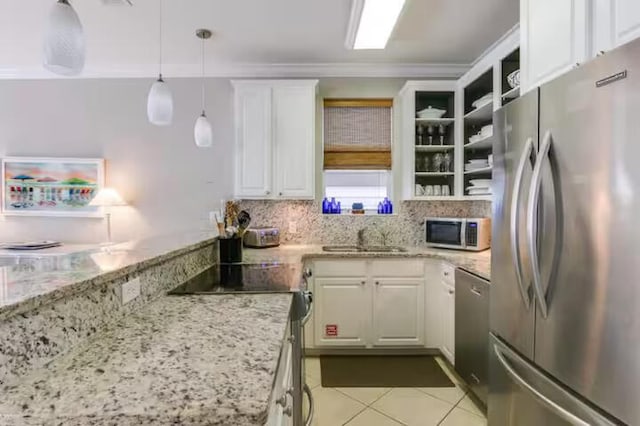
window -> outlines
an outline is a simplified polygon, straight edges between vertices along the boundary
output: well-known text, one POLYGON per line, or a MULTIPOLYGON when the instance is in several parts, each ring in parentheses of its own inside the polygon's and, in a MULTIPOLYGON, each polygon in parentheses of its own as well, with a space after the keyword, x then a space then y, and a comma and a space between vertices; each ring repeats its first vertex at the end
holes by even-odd
POLYGON ((365 210, 377 212, 378 203, 386 197, 391 198, 391 149, 392 127, 392 99, 325 99, 324 104, 324 168, 325 196, 329 198, 335 197, 340 202, 344 211, 350 209, 353 203, 363 203, 365 210))
POLYGON ((342 171, 334 170, 329 170, 324 173, 325 191, 325 196, 329 199, 334 197, 339 201, 345 210, 350 209, 353 203, 359 202, 364 204, 364 209, 368 211, 377 212, 378 203, 390 195, 391 179, 390 172, 386 170, 346 170, 342 171))

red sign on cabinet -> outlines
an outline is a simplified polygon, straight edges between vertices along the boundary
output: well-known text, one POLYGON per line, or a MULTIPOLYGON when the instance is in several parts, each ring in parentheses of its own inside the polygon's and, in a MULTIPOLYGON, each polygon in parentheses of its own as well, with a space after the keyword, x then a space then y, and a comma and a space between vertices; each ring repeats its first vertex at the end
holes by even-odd
POLYGON ((338 336, 338 326, 335 324, 328 324, 326 325, 325 326, 325 335, 328 336, 338 336))

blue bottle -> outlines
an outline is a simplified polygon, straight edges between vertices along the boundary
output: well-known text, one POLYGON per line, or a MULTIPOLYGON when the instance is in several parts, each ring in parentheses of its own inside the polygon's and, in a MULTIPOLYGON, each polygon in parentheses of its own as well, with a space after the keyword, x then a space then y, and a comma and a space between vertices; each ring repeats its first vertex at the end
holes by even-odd
POLYGON ((337 209, 336 213, 339 214, 341 214, 341 202, 337 202, 337 209))
POLYGON ((390 209, 388 197, 385 197, 383 203, 383 214, 389 214, 389 209, 390 209))
POLYGON ((327 214, 330 213, 330 203, 326 196, 322 202, 322 212, 323 214, 327 214))
POLYGON ((337 212, 338 207, 334 196, 331 199, 329 213, 332 214, 338 213, 337 212))
POLYGON ((388 202, 389 210, 388 214, 393 214, 393 203, 390 201, 388 202))
POLYGON ((382 202, 379 202, 378 205, 377 212, 378 214, 382 214, 384 213, 383 206, 382 202))

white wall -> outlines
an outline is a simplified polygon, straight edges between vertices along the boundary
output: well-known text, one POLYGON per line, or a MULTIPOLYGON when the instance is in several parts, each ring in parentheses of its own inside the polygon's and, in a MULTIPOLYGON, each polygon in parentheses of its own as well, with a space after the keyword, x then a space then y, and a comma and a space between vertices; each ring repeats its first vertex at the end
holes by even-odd
MULTIPOLYGON (((207 80, 208 114, 214 129, 214 148, 198 149, 193 142, 193 125, 200 112, 200 83, 198 79, 168 79, 174 95, 175 113, 173 125, 169 127, 156 127, 148 123, 146 116, 146 96, 153 79, 87 79, 57 80, 0 81, 0 156, 102 157, 106 159, 106 185, 115 187, 132 206, 119 209, 113 213, 113 234, 116 241, 133 239, 146 236, 207 227, 208 211, 219 206, 220 198, 230 196, 233 172, 232 152, 233 146, 233 124, 232 89, 227 79, 211 79, 207 80)), ((71 242, 97 242, 105 240, 105 224, 101 219, 56 218, 0 216, 0 241, 35 239, 53 239, 71 242)))

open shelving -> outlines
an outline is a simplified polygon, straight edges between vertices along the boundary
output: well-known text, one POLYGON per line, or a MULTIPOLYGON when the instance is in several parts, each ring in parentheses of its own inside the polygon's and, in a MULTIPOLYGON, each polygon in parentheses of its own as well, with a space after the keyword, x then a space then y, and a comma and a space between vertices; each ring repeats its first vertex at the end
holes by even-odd
POLYGON ((501 60, 501 100, 503 106, 520 96, 520 87, 518 86, 512 88, 509 84, 507 79, 508 75, 515 71, 520 69, 520 50, 517 48, 501 60))
POLYGON ((480 150, 491 149, 493 145, 494 137, 495 136, 491 135, 465 144, 464 147, 465 150, 480 150))

